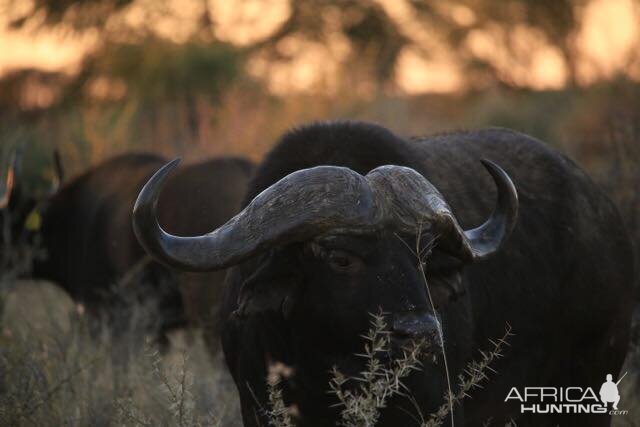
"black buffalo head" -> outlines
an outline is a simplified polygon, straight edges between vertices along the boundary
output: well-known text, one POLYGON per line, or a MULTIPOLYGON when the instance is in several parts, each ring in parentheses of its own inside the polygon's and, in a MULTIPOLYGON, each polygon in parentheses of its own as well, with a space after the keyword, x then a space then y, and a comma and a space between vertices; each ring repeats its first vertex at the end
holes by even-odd
MULTIPOLYGON (((228 315, 241 323, 252 317, 273 313, 286 331, 279 340, 297 360, 284 360, 297 366, 300 376, 309 368, 307 383, 324 376, 331 365, 345 365, 354 352, 363 350, 360 336, 368 329, 371 313, 382 311, 388 314, 394 343, 405 343, 408 339, 437 337, 439 325, 434 310, 462 293, 457 275, 461 265, 486 259, 500 249, 515 225, 518 207, 517 193, 508 175, 497 165, 487 160, 481 161, 497 185, 498 195, 494 211, 485 223, 474 229, 463 230, 441 193, 423 176, 411 168, 396 166, 380 166, 363 176, 348 168, 333 166, 319 166, 294 172, 276 182, 254 198, 241 212, 224 225, 208 234, 195 237, 176 237, 165 232, 156 220, 156 204, 164 182, 177 164, 177 160, 166 165, 153 176, 141 191, 133 211, 134 230, 143 247, 158 260, 175 268, 194 271, 206 271, 226 268, 241 263, 236 296, 228 315), (437 280, 429 297, 423 275, 424 264, 437 280)), ((254 348, 247 352, 272 356, 282 350, 254 348)), ((318 392, 326 397, 326 384, 318 392)), ((441 400, 441 389, 436 397, 441 400)))

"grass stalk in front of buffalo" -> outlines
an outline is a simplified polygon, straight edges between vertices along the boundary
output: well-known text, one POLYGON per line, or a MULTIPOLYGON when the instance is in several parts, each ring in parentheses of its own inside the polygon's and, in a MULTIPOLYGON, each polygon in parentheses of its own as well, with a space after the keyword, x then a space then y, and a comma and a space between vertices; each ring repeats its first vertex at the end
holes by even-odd
MULTIPOLYGON (((420 221, 416 237, 415 254, 417 258, 419 271, 423 280, 428 298, 432 311, 438 320, 437 324, 437 328, 441 345, 448 391, 446 397, 449 405, 450 411, 451 426, 454 427, 454 412, 453 408, 454 396, 452 389, 448 363, 445 346, 446 347, 441 323, 441 318, 436 310, 434 302, 426 275, 425 268, 426 259, 430 253, 433 247, 431 244, 421 248, 423 225, 422 221, 420 221)), ((431 242, 435 242, 434 238, 431 242)))

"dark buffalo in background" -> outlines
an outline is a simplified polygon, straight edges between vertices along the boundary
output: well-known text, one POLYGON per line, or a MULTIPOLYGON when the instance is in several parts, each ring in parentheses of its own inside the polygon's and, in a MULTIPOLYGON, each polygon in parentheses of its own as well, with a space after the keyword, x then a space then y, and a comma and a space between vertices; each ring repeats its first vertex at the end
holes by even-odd
MULTIPOLYGON (((152 260, 146 255, 134 236, 131 224, 130 213, 137 194, 148 179, 167 160, 157 155, 130 153, 115 157, 87 171, 66 184, 39 206, 42 223, 39 231, 45 255, 35 259, 32 273, 34 278, 47 279, 60 285, 95 318, 105 316, 115 331, 126 329, 129 311, 137 305, 131 303, 151 304, 146 321, 157 322, 161 341, 166 331, 189 324, 211 328, 214 314, 211 309, 218 297, 220 286, 211 287, 210 282, 222 282, 224 273, 214 272, 201 275, 176 273, 152 260)), ((253 167, 246 159, 228 157, 212 159, 186 167, 172 178, 160 203, 163 209, 162 224, 177 233, 198 235, 223 224, 239 210, 253 167)))
POLYGON ((31 269, 32 249, 35 243, 33 229, 39 226, 38 222, 34 223, 30 215, 41 208, 44 201, 38 199, 43 198, 46 199, 57 191, 64 179, 64 172, 58 151, 54 151, 52 159, 54 175, 49 188, 45 195, 37 197, 24 187, 23 165, 24 147, 18 147, 11 155, 5 176, 0 181, 0 274, 18 275, 31 269))
MULTIPOLYGON (((504 128, 436 135, 409 141, 373 124, 342 122, 306 126, 287 133, 258 169, 240 214, 208 235, 187 239, 165 233, 156 223, 154 203, 173 164, 162 169, 142 190, 134 211, 134 227, 145 248, 162 262, 185 270, 206 271, 230 266, 223 311, 223 350, 240 395, 245 426, 268 425, 263 408, 269 408, 266 385, 267 363, 280 361, 293 368, 293 376, 284 388, 284 403, 298 407, 298 426, 331 426, 339 420, 335 397, 328 393, 329 371, 334 365, 349 376, 362 371, 362 335, 369 329, 370 313, 387 312, 393 343, 404 343, 408 338, 433 337, 441 321, 453 387, 467 362, 480 357, 478 350, 491 348, 489 340, 503 336, 507 322, 514 332, 504 356, 493 367, 497 372, 455 410, 456 425, 481 425, 489 420, 499 426, 512 419, 520 426, 603 426, 609 424, 609 415, 520 415, 519 405, 503 402, 511 387, 566 386, 599 388, 609 372, 617 376, 627 349, 633 277, 632 247, 619 215, 611 200, 572 161, 531 137, 504 128), (423 247, 434 246, 424 262, 437 313, 432 311, 411 245, 419 228, 423 247)), ((447 388, 441 356, 435 365, 426 359, 422 370, 411 375, 406 384, 424 416, 441 406, 447 388)), ((416 409, 406 396, 395 396, 381 412, 381 426, 416 425, 416 409)), ((439 340, 430 339, 437 350, 439 340)))

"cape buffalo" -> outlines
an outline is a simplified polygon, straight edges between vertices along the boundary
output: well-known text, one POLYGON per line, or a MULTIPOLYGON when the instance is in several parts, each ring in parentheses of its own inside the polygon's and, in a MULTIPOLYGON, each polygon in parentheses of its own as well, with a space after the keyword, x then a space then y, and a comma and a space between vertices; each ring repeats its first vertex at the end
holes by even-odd
MULTIPOLYGON (((18 147, 12 154, 4 179, 0 179, 0 274, 9 274, 18 275, 30 268, 30 249, 33 245, 33 230, 29 230, 35 221, 28 221, 34 218, 31 214, 37 207, 40 201, 30 192, 25 190, 23 183, 22 168, 23 147, 18 147)), ((54 150, 53 159, 54 175, 49 190, 45 198, 57 191, 64 177, 64 173, 58 152, 54 150)))
MULTIPOLYGON (((227 364, 239 390, 245 426, 267 425, 271 408, 266 380, 269 365, 279 362, 291 368, 282 390, 284 404, 297 408, 297 426, 328 426, 338 424, 341 409, 334 394, 328 393, 331 367, 353 378, 363 370, 363 336, 369 328, 370 314, 382 311, 388 320, 393 349, 412 339, 427 339, 435 353, 405 381, 406 388, 380 408, 379 426, 420 426, 420 412, 427 420, 444 402, 448 387, 439 337, 443 337, 453 393, 458 393, 458 377, 471 361, 483 358, 479 351, 493 348, 489 341, 501 337, 509 324, 513 332, 503 356, 492 367, 495 372, 454 409, 455 424, 477 426, 489 422, 503 425, 512 418, 520 426, 608 425, 608 414, 533 414, 506 397, 514 386, 522 394, 525 387, 600 387, 607 373, 617 375, 627 348, 633 273, 631 244, 614 205, 573 162, 535 139, 511 130, 495 128, 405 140, 379 125, 355 122, 312 124, 286 133, 255 174, 243 210, 226 224, 200 237, 179 237, 163 231, 156 220, 156 201, 175 162, 163 167, 142 189, 133 212, 134 230, 145 249, 162 263, 184 270, 209 271, 233 266, 228 272, 224 299, 222 342, 227 364), (420 267, 426 268, 426 288, 420 267), (417 259, 423 247, 425 258, 417 259)), ((530 397, 527 403, 541 403, 530 397)))
MULTIPOLYGON (((40 234, 46 255, 34 261, 33 276, 56 282, 66 290, 76 302, 82 303, 89 313, 98 316, 107 315, 110 322, 126 321, 131 300, 157 303, 161 314, 152 318, 161 332, 190 323, 208 327, 212 316, 211 309, 201 301, 215 301, 219 287, 201 286, 203 282, 222 282, 224 276, 219 272, 196 275, 184 273, 179 275, 148 258, 134 236, 130 219, 130 212, 138 192, 156 169, 167 161, 157 155, 129 153, 115 157, 91 169, 69 182, 38 206, 41 221, 40 234)), ((171 179, 160 203, 163 209, 162 222, 172 232, 197 235, 221 225, 238 211, 253 168, 252 163, 240 158, 217 158, 189 166, 171 179)), ((116 331, 120 324, 113 324, 116 331)))

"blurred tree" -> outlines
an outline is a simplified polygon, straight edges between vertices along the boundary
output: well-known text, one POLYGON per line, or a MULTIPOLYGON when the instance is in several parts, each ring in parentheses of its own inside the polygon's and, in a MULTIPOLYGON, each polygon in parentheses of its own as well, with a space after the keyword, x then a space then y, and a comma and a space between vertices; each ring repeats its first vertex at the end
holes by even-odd
MULTIPOLYGON (((553 49, 564 64, 570 84, 578 82, 579 47, 576 38, 582 24, 583 8, 593 0, 380 0, 280 0, 282 15, 268 32, 236 45, 221 42, 224 0, 16 0, 5 0, 6 14, 13 28, 58 28, 97 32, 99 41, 83 62, 77 75, 70 77, 39 74, 33 70, 7 75, 0 84, 0 115, 4 120, 12 109, 36 115, 46 108, 48 113, 39 126, 58 128, 60 136, 80 146, 102 147, 139 141, 143 144, 182 144, 187 141, 211 140, 211 125, 206 136, 204 130, 214 119, 213 109, 221 99, 222 89, 244 79, 247 61, 259 59, 265 70, 255 67, 250 70, 267 82, 268 73, 280 74, 279 64, 294 63, 314 46, 329 52, 325 62, 337 64, 330 70, 341 99, 362 100, 361 93, 378 95, 381 88, 393 85, 397 66, 404 52, 411 50, 429 59, 444 51, 463 71, 468 88, 474 89, 495 84, 516 88, 526 86, 526 80, 516 75, 518 70, 527 72, 531 64, 533 50, 541 45, 553 49), (477 48, 479 34, 484 44, 484 53, 477 48)), ((237 0, 232 7, 261 10, 253 19, 266 19, 272 0, 237 0)), ((101 158, 101 153, 86 155, 90 159, 101 158)))
MULTIPOLYGON (((512 86, 518 84, 504 67, 474 50, 470 39, 480 31, 489 35, 490 42, 505 50, 510 64, 519 65, 526 69, 531 61, 531 46, 521 46, 514 34, 517 29, 524 29, 543 38, 544 42, 559 53, 563 61, 570 84, 576 83, 579 53, 575 37, 581 25, 580 12, 590 0, 505 0, 497 2, 490 0, 409 0, 396 2, 363 0, 288 0, 288 17, 267 37, 253 42, 248 48, 251 53, 259 52, 271 60, 285 61, 293 58, 291 53, 282 48, 282 40, 295 38, 328 45, 338 36, 349 43, 350 52, 341 65, 346 70, 364 66, 376 83, 385 83, 392 80, 397 62, 404 48, 411 47, 426 57, 432 53, 431 43, 435 40, 445 43, 450 53, 463 68, 472 82, 495 81, 512 86), (390 9, 405 10, 400 18, 389 13, 390 9)), ((103 39, 132 33, 148 37, 158 16, 178 15, 180 10, 198 10, 190 26, 192 40, 214 40, 215 4, 213 0, 183 0, 179 7, 166 0, 151 1, 141 0, 32 0, 32 8, 26 8, 21 0, 9 0, 10 9, 23 11, 13 13, 12 27, 19 28, 31 20, 45 26, 63 25, 79 30, 91 28, 103 31, 103 39), (125 19, 116 19, 135 7, 145 16, 133 26, 125 19)), ((240 9, 247 0, 238 0, 237 5, 240 9)))
POLYGON ((175 102, 183 99, 192 100, 199 96, 215 99, 220 95, 221 89, 241 74, 242 54, 230 45, 221 42, 207 43, 188 42, 184 43, 177 43, 157 38, 151 37, 135 43, 105 43, 96 51, 85 58, 81 72, 70 87, 67 95, 74 99, 78 96, 105 101, 122 98, 125 94, 130 99, 134 98, 144 106, 160 102, 175 102))
POLYGON ((253 51, 264 49, 272 59, 286 59, 287 55, 278 47, 281 41, 289 37, 299 37, 303 39, 323 43, 330 43, 329 38, 338 33, 350 42, 351 49, 350 54, 345 62, 346 68, 356 62, 363 63, 370 66, 374 76, 378 81, 385 82, 393 77, 394 68, 403 48, 412 43, 411 39, 405 35, 397 23, 391 18, 382 5, 367 0, 327 0, 320 2, 312 0, 291 0, 290 5, 290 13, 287 19, 268 37, 255 43, 249 49, 253 51))
POLYGON ((255 83, 244 74, 244 54, 229 44, 218 42, 191 41, 179 43, 152 36, 132 42, 105 41, 85 58, 77 74, 71 75, 33 70, 20 70, 5 75, 0 81, 0 140, 12 145, 29 143, 29 152, 50 152, 52 147, 59 147, 72 174, 87 165, 131 148, 148 149, 169 152, 180 152, 189 146, 192 152, 198 145, 217 144, 210 134, 215 116, 211 110, 221 104, 227 88, 237 85, 255 88, 255 83))
MULTIPOLYGON (((531 52, 527 49, 517 49, 512 42, 513 32, 517 27, 524 27, 538 32, 545 37, 546 42, 561 53, 567 71, 568 83, 574 85, 577 81, 577 64, 579 52, 575 42, 576 34, 580 29, 581 23, 579 19, 581 10, 590 0, 505 0, 498 2, 487 0, 482 1, 472 0, 458 0, 458 3, 467 7, 475 13, 476 17, 473 23, 466 26, 458 25, 454 22, 447 22, 450 43, 456 48, 462 49, 468 65, 472 65, 477 58, 469 51, 467 42, 472 30, 497 28, 501 28, 503 37, 502 44, 508 51, 513 62, 522 64, 526 64, 531 52)), ((492 66, 485 60, 479 60, 486 67, 492 66)))
POLYGON ((24 0, 9 0, 8 5, 13 17, 9 23, 9 27, 17 29, 22 27, 29 22, 36 20, 43 26, 56 26, 62 24, 69 25, 73 28, 79 30, 104 26, 108 18, 131 4, 135 0, 32 0, 26 8, 24 0))
POLYGON ((179 151, 186 145, 207 142, 207 136, 202 134, 212 119, 210 108, 220 103, 226 88, 236 84, 252 85, 252 81, 244 77, 243 54, 231 45, 219 42, 193 42, 177 43, 155 37, 150 37, 134 42, 113 42, 105 43, 85 59, 80 72, 66 87, 60 99, 58 108, 62 114, 78 110, 83 111, 83 138, 76 143, 90 148, 89 160, 102 158, 117 151, 136 146, 159 149, 172 146, 172 151, 179 151))

